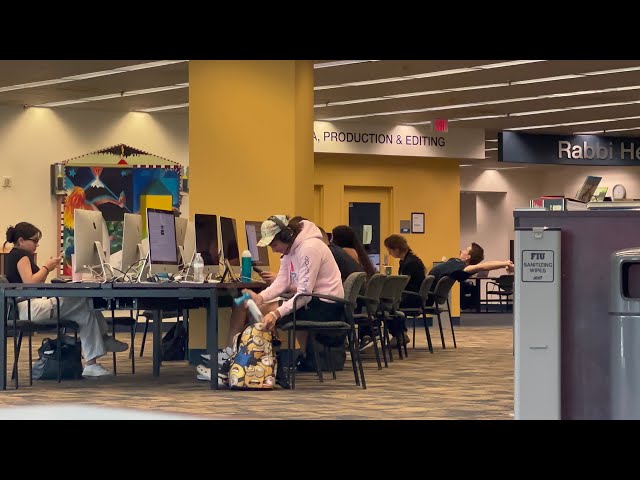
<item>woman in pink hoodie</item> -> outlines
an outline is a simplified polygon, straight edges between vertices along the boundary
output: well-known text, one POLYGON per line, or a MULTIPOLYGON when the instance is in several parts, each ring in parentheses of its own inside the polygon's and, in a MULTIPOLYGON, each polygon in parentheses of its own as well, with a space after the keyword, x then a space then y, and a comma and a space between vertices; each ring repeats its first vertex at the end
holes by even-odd
MULTIPOLYGON (((308 220, 290 223, 284 214, 270 217, 262 223, 260 240, 258 246, 270 246, 274 252, 281 254, 280 268, 272 284, 259 294, 245 289, 260 308, 264 316, 263 322, 269 329, 273 328, 278 320, 292 313, 296 293, 314 293, 330 295, 343 298, 344 292, 340 271, 330 250, 324 242, 321 232, 315 224, 308 220), (294 296, 278 307, 278 298, 287 292, 294 296)), ((296 302, 298 320, 331 321, 340 317, 342 305, 316 298, 304 297, 296 302)), ((224 363, 230 355, 233 337, 244 330, 247 323, 247 310, 243 308, 235 308, 232 314, 228 339, 228 347, 218 353, 218 364, 224 363)), ((297 332, 297 338, 303 352, 306 348, 307 332, 297 332)), ((287 322, 286 318, 278 323, 287 322)))

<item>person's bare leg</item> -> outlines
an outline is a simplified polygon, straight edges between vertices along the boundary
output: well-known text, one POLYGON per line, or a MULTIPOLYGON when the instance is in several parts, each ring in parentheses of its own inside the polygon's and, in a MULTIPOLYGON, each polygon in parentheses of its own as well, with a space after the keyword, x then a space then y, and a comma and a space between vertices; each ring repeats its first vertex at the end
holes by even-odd
POLYGON ((247 321, 247 317, 248 311, 244 308, 233 305, 230 320, 230 324, 226 346, 230 347, 232 346, 234 337, 241 332, 242 332, 245 327, 247 321))

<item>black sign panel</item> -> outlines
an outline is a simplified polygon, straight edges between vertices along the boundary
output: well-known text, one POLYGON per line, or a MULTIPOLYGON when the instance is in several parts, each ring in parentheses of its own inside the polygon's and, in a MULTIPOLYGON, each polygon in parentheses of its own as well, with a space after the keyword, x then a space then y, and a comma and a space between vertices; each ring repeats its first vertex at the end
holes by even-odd
POLYGON ((498 133, 498 143, 499 161, 513 163, 558 164, 573 165, 610 166, 640 166, 640 138, 628 137, 618 137, 591 135, 566 135, 530 134, 507 131, 498 133))

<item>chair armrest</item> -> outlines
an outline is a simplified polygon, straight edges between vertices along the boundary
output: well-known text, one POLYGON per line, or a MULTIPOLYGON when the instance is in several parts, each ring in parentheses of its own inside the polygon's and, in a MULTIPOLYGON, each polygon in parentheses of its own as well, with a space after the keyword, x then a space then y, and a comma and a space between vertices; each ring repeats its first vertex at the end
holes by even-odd
POLYGON ((408 295, 420 297, 422 296, 417 292, 404 290, 403 292, 402 290, 402 295, 408 295))
POLYGON ((295 296, 294 305, 294 309, 295 309, 298 298, 307 297, 317 298, 330 300, 334 302, 343 304, 348 305, 352 303, 342 298, 334 296, 322 294, 304 293, 300 293, 295 296))
POLYGON ((361 300, 368 304, 374 304, 378 303, 378 300, 373 298, 362 295, 358 295, 357 298, 357 300, 361 300))

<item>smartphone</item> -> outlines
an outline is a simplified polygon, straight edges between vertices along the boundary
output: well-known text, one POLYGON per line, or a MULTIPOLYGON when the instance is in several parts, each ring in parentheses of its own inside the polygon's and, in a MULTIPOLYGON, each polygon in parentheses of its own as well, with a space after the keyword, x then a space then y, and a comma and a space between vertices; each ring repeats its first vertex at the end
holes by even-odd
POLYGON ((254 271, 259 274, 263 273, 263 270, 258 267, 254 266, 252 267, 253 271, 254 271))

